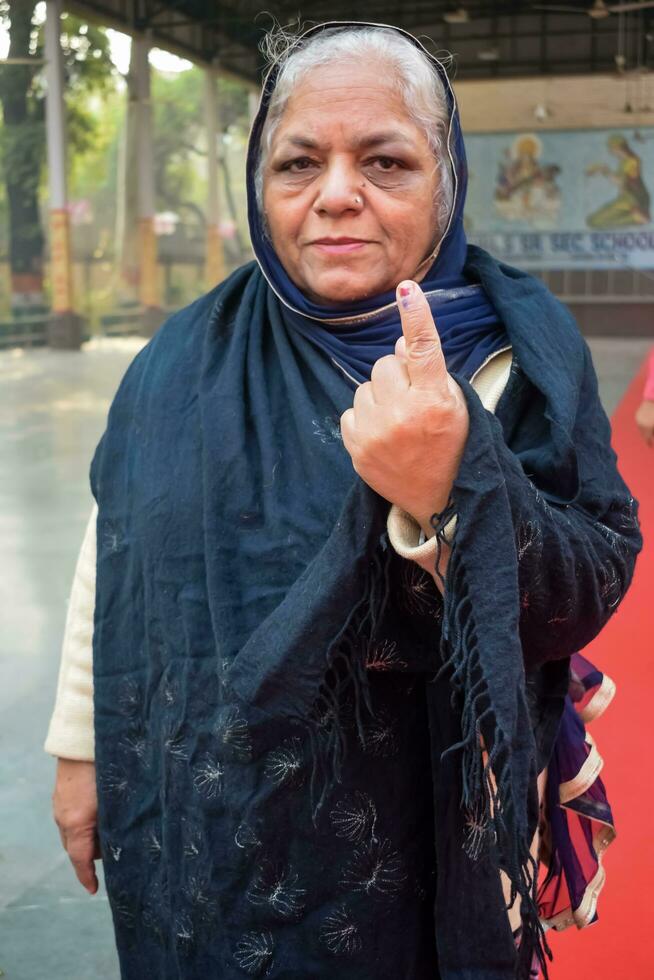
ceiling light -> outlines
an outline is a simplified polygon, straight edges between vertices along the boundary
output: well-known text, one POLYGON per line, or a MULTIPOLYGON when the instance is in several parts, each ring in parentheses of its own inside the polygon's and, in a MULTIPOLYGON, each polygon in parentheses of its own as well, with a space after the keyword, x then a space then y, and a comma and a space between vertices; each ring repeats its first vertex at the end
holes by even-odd
POLYGON ((443 15, 443 20, 449 24, 462 24, 467 23, 471 20, 466 7, 460 6, 450 11, 446 11, 443 15))
POLYGON ((604 0, 596 0, 592 6, 588 11, 589 16, 594 19, 604 19, 611 15, 611 11, 606 4, 604 0))

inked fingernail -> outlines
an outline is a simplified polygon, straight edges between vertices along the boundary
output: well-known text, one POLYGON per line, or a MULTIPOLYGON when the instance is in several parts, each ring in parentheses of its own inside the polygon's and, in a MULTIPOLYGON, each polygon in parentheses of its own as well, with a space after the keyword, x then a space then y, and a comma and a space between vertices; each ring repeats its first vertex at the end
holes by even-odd
POLYGON ((400 299, 403 307, 407 309, 410 304, 413 291, 413 283, 407 282, 400 285, 399 289, 400 299))

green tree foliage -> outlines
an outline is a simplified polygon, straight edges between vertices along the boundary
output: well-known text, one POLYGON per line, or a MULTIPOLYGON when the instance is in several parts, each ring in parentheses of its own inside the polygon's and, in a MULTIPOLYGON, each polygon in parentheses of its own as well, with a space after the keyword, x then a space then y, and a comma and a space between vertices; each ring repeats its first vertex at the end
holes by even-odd
POLYGON ((40 163, 44 147, 43 127, 36 111, 36 103, 32 95, 38 65, 27 63, 28 56, 35 54, 32 50, 32 11, 30 2, 21 4, 13 0, 0 0, 0 15, 4 25, 10 28, 9 64, 0 66, 0 100, 2 104, 4 122, 0 147, 0 168, 5 186, 9 225, 10 258, 15 292, 37 297, 41 290, 43 237, 40 225, 38 209, 38 189, 40 177, 40 163))
MULTIPOLYGON (((84 279, 83 306, 87 314, 110 307, 115 294, 113 277, 109 273, 117 247, 118 162, 124 140, 128 92, 125 80, 111 61, 109 40, 105 31, 69 14, 62 18, 61 42, 65 74, 68 141, 68 189, 71 202, 87 201, 90 222, 74 225, 75 254, 95 263, 84 279)), ((12 45, 9 56, 35 58, 30 64, 0 66, 0 100, 4 109, 4 123, 0 118, 0 252, 5 251, 8 231, 14 297, 20 296, 20 270, 30 269, 39 286, 43 259, 42 201, 48 201, 45 134, 45 101, 43 4, 30 0, 0 0, 0 20, 9 31, 12 45), (22 210, 9 208, 10 198, 21 203, 22 210), (18 106, 13 115, 6 110, 13 102, 18 106)), ((182 301, 195 295, 203 259, 207 184, 203 70, 195 67, 180 72, 151 72, 156 209, 175 212, 180 218, 179 233, 160 241, 160 251, 167 262, 180 263, 179 277, 174 269, 171 280, 182 301), (182 264, 194 255, 198 264, 195 270, 182 264)), ((221 144, 222 202, 224 216, 236 222, 237 236, 226 243, 229 266, 241 262, 248 252, 244 173, 246 137, 249 129, 247 87, 222 77, 217 81, 221 144)), ((137 178, 128 171, 127 180, 137 178)), ((136 223, 135 213, 127 216, 136 223)))
POLYGON ((203 107, 203 79, 201 70, 194 69, 174 74, 153 73, 151 80, 154 132, 154 176, 158 207, 163 210, 178 210, 180 204, 193 200, 196 195, 198 178, 203 179, 196 165, 198 156, 203 153, 204 126, 203 107))
MULTIPOLYGON (((45 108, 43 4, 37 4, 31 0, 0 0, 0 21, 10 34, 9 60, 34 58, 33 63, 0 65, 0 100, 3 110, 3 123, 0 142, 0 174, 6 193, 10 261, 15 294, 19 295, 29 279, 31 292, 40 288, 44 239, 39 212, 39 193, 45 162, 45 108)), ((61 44, 66 86, 69 153, 71 157, 89 151, 102 125, 100 114, 93 112, 93 95, 107 92, 114 84, 116 71, 109 56, 109 46, 105 31, 88 24, 79 18, 68 15, 62 20, 61 44)))
MULTIPOLYGON (((160 240, 160 254, 169 260, 194 255, 200 260, 204 253, 205 241, 207 182, 207 150, 204 101, 205 95, 205 74, 203 69, 195 67, 176 73, 153 72, 151 83, 154 120, 153 132, 156 203, 159 210, 176 212, 180 221, 174 236, 160 240)), ((235 236, 225 242, 227 268, 234 267, 249 257, 245 181, 245 152, 249 124, 247 87, 222 76, 217 81, 217 104, 219 124, 219 145, 217 149, 220 162, 222 219, 231 219, 235 227, 235 236)), ((174 287, 175 295, 191 298, 185 286, 180 290, 174 287)), ((175 272, 173 280, 180 279, 175 272)))
MULTIPOLYGON (((118 73, 110 58, 109 44, 105 30, 91 25, 72 15, 67 15, 62 21, 61 45, 64 63, 66 94, 67 126, 70 151, 72 156, 82 155, 94 146, 97 139, 101 137, 103 118, 97 101, 113 92, 118 73)), ((37 45, 41 46, 42 28, 37 35, 37 45)))
MULTIPOLYGON (((159 206, 163 209, 174 210, 198 200, 198 186, 202 187, 202 198, 205 192, 204 162, 207 152, 205 136, 204 103, 204 72, 200 69, 194 68, 174 75, 154 74, 152 81, 154 117, 155 184, 159 206)), ((249 129, 247 88, 229 79, 220 78, 218 82, 218 110, 221 133, 226 145, 233 139, 242 144, 249 129)), ((225 178, 226 202, 229 208, 233 182, 238 184, 240 180, 229 166, 229 153, 222 152, 222 159, 228 163, 225 178)))

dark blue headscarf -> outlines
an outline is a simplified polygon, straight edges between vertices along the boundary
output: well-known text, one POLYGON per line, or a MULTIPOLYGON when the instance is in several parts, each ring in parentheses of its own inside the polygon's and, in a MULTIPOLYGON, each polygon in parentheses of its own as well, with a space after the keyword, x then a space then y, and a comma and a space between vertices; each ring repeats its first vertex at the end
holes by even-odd
MULTIPOLYGON (((255 192, 255 179, 262 135, 271 97, 279 72, 275 65, 265 80, 260 105, 250 136, 247 167, 248 213, 253 249, 264 276, 282 303, 284 319, 330 357, 353 381, 362 382, 369 379, 372 368, 377 359, 392 352, 402 330, 394 291, 376 295, 349 304, 346 313, 340 303, 337 308, 316 303, 307 298, 291 280, 276 254, 264 227, 255 192)), ((435 258, 420 285, 427 296, 438 329, 449 370, 471 377, 490 355, 507 346, 506 332, 482 285, 470 281, 463 273, 467 246, 463 220, 467 183, 467 164, 457 104, 444 67, 410 34, 395 28, 428 57, 445 90, 449 115, 447 146, 452 168, 453 204, 446 229, 434 251, 435 258)), ((334 22, 307 31, 299 41, 300 45, 316 33, 341 28, 364 28, 374 25, 334 22)))

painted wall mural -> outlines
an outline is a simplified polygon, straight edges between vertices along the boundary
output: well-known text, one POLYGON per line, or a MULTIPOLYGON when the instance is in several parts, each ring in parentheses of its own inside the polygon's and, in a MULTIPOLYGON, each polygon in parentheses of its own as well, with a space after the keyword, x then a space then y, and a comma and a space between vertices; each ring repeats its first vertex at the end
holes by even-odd
POLYGON ((654 191, 654 128, 472 134, 466 140, 470 178, 465 220, 469 240, 488 249, 498 257, 525 267, 552 268, 654 268, 654 217, 651 196, 654 191))

